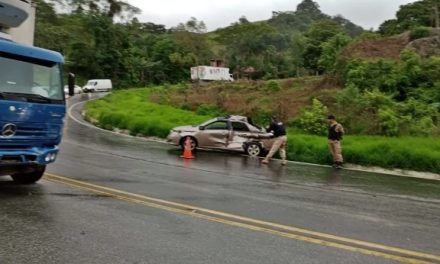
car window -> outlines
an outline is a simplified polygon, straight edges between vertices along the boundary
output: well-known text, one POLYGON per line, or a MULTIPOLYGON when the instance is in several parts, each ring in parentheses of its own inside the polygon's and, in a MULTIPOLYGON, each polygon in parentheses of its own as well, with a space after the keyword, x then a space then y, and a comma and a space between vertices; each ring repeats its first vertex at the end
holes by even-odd
POLYGON ((232 127, 234 131, 247 132, 249 132, 249 129, 247 125, 243 123, 239 122, 232 122, 232 127))
POLYGON ((218 121, 207 125, 205 128, 207 130, 226 130, 228 129, 227 122, 223 121, 218 121))

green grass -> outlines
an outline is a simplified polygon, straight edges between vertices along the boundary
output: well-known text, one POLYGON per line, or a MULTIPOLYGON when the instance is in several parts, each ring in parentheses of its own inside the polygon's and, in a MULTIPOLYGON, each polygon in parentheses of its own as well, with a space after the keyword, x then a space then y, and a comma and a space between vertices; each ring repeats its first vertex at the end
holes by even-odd
POLYGON ((136 135, 140 134, 148 136, 155 136, 165 138, 173 127, 184 125, 198 124, 202 123, 210 118, 209 116, 198 115, 192 112, 178 109, 169 106, 152 103, 148 101, 148 89, 131 89, 133 90, 117 91, 104 98, 89 102, 86 106, 86 117, 90 120, 94 120, 98 121, 98 125, 103 128, 111 130, 115 128, 129 130, 131 134, 136 135))
MULTIPOLYGON (((346 162, 356 164, 367 166, 377 166, 385 168, 396 168, 440 173, 440 138, 428 138, 408 137, 394 138, 378 136, 346 136, 342 144, 344 157, 346 162)), ((289 159, 298 161, 322 164, 331 164, 331 156, 328 150, 326 138, 317 136, 296 134, 289 133, 288 154, 289 159)))
MULTIPOLYGON (((89 102, 86 106, 86 117, 90 120, 97 120, 99 126, 110 130, 116 128, 129 130, 132 135, 156 136, 164 139, 172 128, 181 125, 199 124, 211 118, 211 116, 198 115, 194 112, 177 109, 170 106, 152 103, 148 101, 149 89, 131 89, 133 90, 118 91, 104 98, 89 102)), ((393 138, 378 136, 357 136, 346 136, 343 142, 343 152, 346 162, 368 166, 378 166, 386 168, 397 168, 440 173, 440 138, 409 137, 393 138)), ((299 134, 292 130, 289 131, 288 158, 291 160, 322 164, 331 164, 331 158, 328 150, 326 137, 299 134)))

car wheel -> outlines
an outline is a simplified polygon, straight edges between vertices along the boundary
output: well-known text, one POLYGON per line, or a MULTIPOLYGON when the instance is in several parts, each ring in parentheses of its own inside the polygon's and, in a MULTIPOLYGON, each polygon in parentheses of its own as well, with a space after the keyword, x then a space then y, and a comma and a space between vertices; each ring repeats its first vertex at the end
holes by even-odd
POLYGON ((183 151, 185 148, 185 142, 187 138, 191 139, 190 140, 191 146, 191 151, 195 151, 197 148, 198 144, 196 139, 192 137, 184 137, 180 140, 180 145, 183 151))
POLYGON ((247 154, 252 157, 256 157, 261 156, 263 152, 261 147, 260 144, 253 142, 254 143, 249 143, 246 147, 246 154, 247 154))
POLYGON ((45 171, 46 166, 39 166, 34 172, 28 173, 23 173, 15 174, 11 175, 11 176, 14 181, 15 182, 19 184, 33 184, 40 180, 43 176, 45 171))

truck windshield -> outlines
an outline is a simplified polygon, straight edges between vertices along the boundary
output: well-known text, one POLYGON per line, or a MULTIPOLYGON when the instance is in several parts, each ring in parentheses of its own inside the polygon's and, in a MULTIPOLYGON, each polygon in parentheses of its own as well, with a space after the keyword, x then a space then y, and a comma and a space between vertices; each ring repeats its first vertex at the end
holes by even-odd
POLYGON ((29 60, 20 58, 16 58, 0 54, 0 91, 2 98, 7 99, 5 95, 12 94, 16 97, 19 96, 24 98, 29 101, 33 98, 43 99, 43 102, 56 102, 63 101, 62 81, 60 65, 58 63, 36 60, 29 60))

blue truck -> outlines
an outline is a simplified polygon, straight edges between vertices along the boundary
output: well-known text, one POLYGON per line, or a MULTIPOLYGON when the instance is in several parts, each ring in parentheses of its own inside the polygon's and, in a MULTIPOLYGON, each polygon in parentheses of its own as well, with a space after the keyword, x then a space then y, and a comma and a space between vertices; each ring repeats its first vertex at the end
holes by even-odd
MULTIPOLYGON (((10 175, 14 181, 23 184, 33 184, 42 178, 47 165, 54 162, 59 151, 58 146, 61 141, 66 109, 63 85, 63 56, 56 52, 14 42, 4 31, 0 36, 0 176, 10 175)), ((13 4, 18 3, 22 5, 30 3, 26 1, 18 1, 0 0, 1 8, 11 8, 2 13, 10 14, 10 10, 23 11, 22 6, 14 7, 13 4)), ((1 17, 2 12, 0 8, 0 22, 4 25, 7 21, 1 17)))

